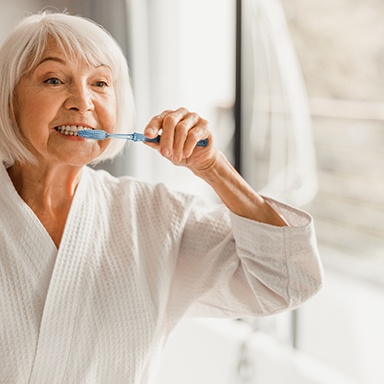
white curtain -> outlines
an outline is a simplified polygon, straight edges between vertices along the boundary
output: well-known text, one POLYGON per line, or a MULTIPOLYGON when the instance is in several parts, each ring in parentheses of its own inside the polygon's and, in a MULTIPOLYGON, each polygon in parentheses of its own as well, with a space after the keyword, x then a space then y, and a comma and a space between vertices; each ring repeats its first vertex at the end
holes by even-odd
POLYGON ((292 204, 301 206, 311 201, 316 194, 317 184, 315 154, 310 117, 305 88, 300 69, 291 40, 282 6, 279 0, 243 0, 243 7, 243 100, 243 153, 244 175, 253 186, 261 192, 292 204))

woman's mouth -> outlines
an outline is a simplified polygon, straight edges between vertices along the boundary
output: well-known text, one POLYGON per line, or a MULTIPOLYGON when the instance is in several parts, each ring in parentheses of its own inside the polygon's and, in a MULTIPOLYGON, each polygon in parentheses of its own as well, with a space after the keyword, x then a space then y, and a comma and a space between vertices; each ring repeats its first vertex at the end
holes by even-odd
POLYGON ((66 125, 62 126, 58 126, 54 128, 55 130, 61 134, 66 135, 74 136, 78 136, 77 133, 80 130, 91 130, 91 128, 86 127, 82 126, 66 125))

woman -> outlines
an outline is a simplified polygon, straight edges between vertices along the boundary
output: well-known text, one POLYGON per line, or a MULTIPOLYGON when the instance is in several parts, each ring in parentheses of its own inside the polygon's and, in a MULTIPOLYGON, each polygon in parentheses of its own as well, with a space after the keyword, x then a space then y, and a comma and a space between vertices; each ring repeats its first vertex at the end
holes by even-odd
POLYGON ((183 108, 165 111, 150 120, 145 130, 147 137, 154 137, 162 130, 161 143, 150 145, 175 164, 185 166, 212 186, 225 204, 215 208, 203 207, 194 197, 169 191, 164 185, 150 185, 128 177, 115 178, 103 171, 95 171, 85 165, 114 157, 122 148, 122 141, 93 141, 76 136, 77 129, 102 129, 108 132, 128 131, 133 125, 133 105, 126 61, 118 46, 104 30, 90 21, 70 15, 44 13, 26 17, 4 43, 0 51, 0 127, 1 131, 0 154, 2 164, 0 168, 0 325, 0 383, 153 383, 159 355, 168 335, 180 318, 188 312, 204 316, 263 316, 296 307, 314 295, 321 286, 322 271, 318 257, 311 218, 305 213, 275 201, 261 197, 239 176, 216 148, 206 120, 183 108), (196 147, 197 140, 209 138, 208 147, 196 147))

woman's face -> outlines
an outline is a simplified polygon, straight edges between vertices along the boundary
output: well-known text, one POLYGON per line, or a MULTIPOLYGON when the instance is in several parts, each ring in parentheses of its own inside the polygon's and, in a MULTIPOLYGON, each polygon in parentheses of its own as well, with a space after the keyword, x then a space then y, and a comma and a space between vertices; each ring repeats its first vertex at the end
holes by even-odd
POLYGON ((19 128, 27 140, 28 149, 36 156, 39 162, 50 164, 66 164, 76 166, 85 165, 100 155, 106 148, 108 140, 101 141, 89 140, 66 133, 83 127, 113 132, 116 122, 116 101, 112 75, 110 68, 103 65, 96 67, 90 66, 77 57, 68 58, 55 42, 49 42, 41 60, 35 68, 21 78, 16 88, 15 108, 17 121, 19 128))

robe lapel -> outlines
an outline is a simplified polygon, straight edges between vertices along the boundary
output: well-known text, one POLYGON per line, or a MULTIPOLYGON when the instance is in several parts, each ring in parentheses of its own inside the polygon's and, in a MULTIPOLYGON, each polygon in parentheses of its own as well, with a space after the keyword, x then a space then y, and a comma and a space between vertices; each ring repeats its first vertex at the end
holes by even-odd
POLYGON ((63 383, 68 360, 71 349, 71 342, 76 328, 77 316, 82 297, 84 284, 87 277, 87 264, 95 235, 93 231, 97 213, 97 200, 91 189, 87 188, 88 180, 88 170, 84 169, 83 175, 78 187, 68 216, 49 287, 44 309, 35 359, 29 382, 31 384, 51 383, 49 384, 63 383))
POLYGON ((57 248, 47 232, 34 213, 18 194, 14 187, 4 166, 0 165, 0 205, 1 209, 0 226, 0 289, 1 293, 0 320, 1 329, 0 336, 0 345, 3 351, 13 351, 0 359, 0 376, 9 378, 9 382, 27 383, 30 375, 31 367, 35 354, 39 328, 49 285, 57 254, 57 248))
POLYGON ((43 280, 47 289, 48 287, 51 273, 57 252, 56 246, 44 227, 31 209, 21 198, 14 187, 4 166, 0 166, 0 176, 2 192, 0 196, 1 206, 4 207, 2 214, 2 221, 7 224, 8 243, 23 247, 14 253, 20 255, 20 262, 24 264, 30 275, 40 287, 43 280), (49 272, 46 273, 47 267, 49 272))

